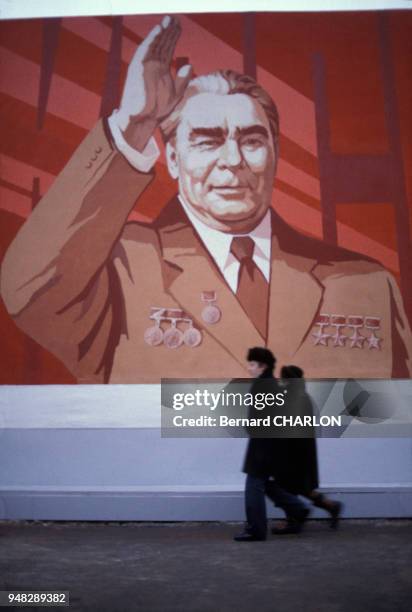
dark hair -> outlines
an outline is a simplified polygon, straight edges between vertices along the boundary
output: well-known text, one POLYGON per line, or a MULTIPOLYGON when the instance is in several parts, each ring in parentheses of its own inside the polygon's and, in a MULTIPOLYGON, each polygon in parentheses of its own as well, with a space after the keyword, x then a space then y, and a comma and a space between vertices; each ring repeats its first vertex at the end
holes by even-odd
POLYGON ((269 349, 262 347, 256 347, 249 349, 247 356, 247 361, 255 361, 265 365, 272 370, 276 363, 276 359, 273 354, 269 349))
POLYGON ((289 379, 290 378, 303 378, 304 374, 303 370, 299 367, 295 365, 286 365, 288 366, 283 366, 281 370, 281 378, 289 379))
POLYGON ((197 77, 191 80, 182 99, 177 105, 170 115, 166 118, 160 127, 162 137, 165 143, 175 136, 177 128, 179 123, 181 111, 188 99, 200 93, 215 93, 225 95, 240 94, 244 94, 249 96, 258 102, 263 109, 268 120, 276 156, 278 155, 279 127, 279 116, 277 108, 271 97, 252 77, 230 70, 218 70, 218 71, 197 77))

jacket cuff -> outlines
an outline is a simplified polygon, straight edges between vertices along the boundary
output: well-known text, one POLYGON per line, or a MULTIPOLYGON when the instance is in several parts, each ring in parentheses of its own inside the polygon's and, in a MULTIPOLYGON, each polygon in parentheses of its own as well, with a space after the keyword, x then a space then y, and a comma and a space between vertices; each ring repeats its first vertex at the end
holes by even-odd
POLYGON ((140 152, 129 145, 124 138, 121 130, 116 121, 116 109, 108 119, 108 126, 111 136, 111 140, 116 148, 136 170, 146 173, 150 171, 159 157, 160 152, 154 137, 151 137, 147 144, 142 152, 140 152))

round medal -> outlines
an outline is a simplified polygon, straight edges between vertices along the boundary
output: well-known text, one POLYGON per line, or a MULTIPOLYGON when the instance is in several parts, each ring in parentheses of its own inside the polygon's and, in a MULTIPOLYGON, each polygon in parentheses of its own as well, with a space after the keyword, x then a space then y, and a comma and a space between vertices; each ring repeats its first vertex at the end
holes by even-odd
POLYGON ((148 345, 152 346, 156 346, 160 345, 163 341, 163 335, 164 337, 163 330, 157 324, 145 330, 144 335, 144 340, 148 345))
POLYGON ((188 327, 190 328, 186 329, 183 335, 183 340, 186 345, 192 348, 196 347, 200 344, 202 340, 202 336, 201 332, 197 329, 193 327, 188 327))
POLYGON ((164 343, 167 347, 172 349, 177 348, 182 344, 183 340, 183 334, 180 330, 175 327, 171 327, 164 333, 164 337, 163 339, 164 343))
POLYGON ((214 324, 216 323, 220 320, 221 316, 221 312, 219 308, 215 305, 210 305, 210 304, 204 308, 201 314, 203 320, 208 324, 214 324))

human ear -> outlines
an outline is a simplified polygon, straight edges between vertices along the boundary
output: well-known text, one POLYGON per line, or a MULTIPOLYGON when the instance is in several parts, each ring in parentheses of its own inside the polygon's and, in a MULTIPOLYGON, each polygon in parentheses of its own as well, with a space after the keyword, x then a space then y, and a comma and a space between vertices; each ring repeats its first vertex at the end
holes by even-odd
POLYGON ((175 145, 170 140, 166 145, 166 156, 168 169, 170 176, 174 179, 178 179, 178 172, 177 155, 175 145))

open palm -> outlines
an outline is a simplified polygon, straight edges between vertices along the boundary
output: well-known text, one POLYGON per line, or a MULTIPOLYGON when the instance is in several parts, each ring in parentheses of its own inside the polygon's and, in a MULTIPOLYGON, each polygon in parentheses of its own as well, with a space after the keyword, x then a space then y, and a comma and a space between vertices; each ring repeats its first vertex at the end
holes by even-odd
POLYGON ((176 77, 172 76, 171 65, 176 44, 181 32, 180 25, 176 18, 165 17, 161 25, 157 25, 143 41, 137 50, 129 66, 125 86, 119 111, 128 125, 144 120, 151 119, 158 125, 170 114, 183 95, 191 76, 190 66, 183 66, 176 77))

